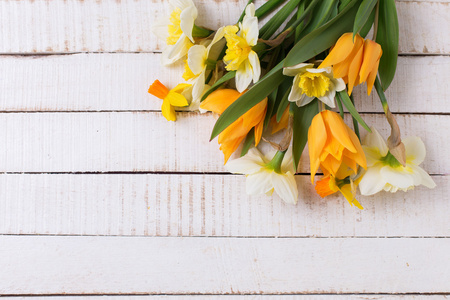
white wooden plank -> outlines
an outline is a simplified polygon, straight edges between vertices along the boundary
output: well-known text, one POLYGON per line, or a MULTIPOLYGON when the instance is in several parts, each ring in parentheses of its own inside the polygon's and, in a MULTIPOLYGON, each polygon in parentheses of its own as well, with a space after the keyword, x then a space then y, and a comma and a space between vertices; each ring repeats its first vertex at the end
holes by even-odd
POLYGON ((0 294, 75 294, 134 293, 167 294, 204 293, 208 294, 321 293, 449 293, 450 269, 447 264, 450 259, 450 239, 380 239, 372 238, 332 239, 293 239, 189 238, 60 237, 34 237, 2 236, 0 252, 0 294))
MULTIPOLYGON (((137 113, 6 113, 0 114, 0 139, 4 144, 4 150, 0 152, 0 172, 132 172, 136 171, 191 172, 224 172, 223 157, 215 140, 210 143, 209 138, 215 120, 212 114, 179 113, 177 122, 167 122, 159 112, 137 113)), ((443 115, 396 115, 404 137, 416 134, 422 138, 427 148, 427 157, 423 166, 430 174, 448 174, 450 170, 449 139, 445 138, 450 130, 450 117, 443 115)), ((363 115, 368 124, 379 129, 386 138, 389 134, 388 125, 383 115, 370 115, 363 115)), ((305 154, 300 164, 300 172, 309 172, 309 159, 305 154)))
POLYGON ((399 192, 394 194, 382 193, 376 196, 358 198, 364 207, 362 211, 349 205, 341 195, 330 196, 323 200, 316 194, 308 176, 302 175, 296 176, 299 189, 299 201, 296 206, 286 205, 276 195, 272 198, 265 196, 246 196, 245 177, 233 175, 169 175, 155 174, 73 175, 63 174, 15 175, 0 175, 0 234, 59 235, 206 236, 250 237, 368 237, 450 237, 450 225, 448 215, 450 204, 447 193, 450 189, 449 176, 434 176, 437 187, 432 190, 421 187, 407 193, 399 192))
MULTIPOLYGON (((160 64, 160 54, 88 54, 40 56, 33 57, 25 56, 0 56, 0 111, 94 111, 139 110, 160 110, 161 101, 147 93, 148 86, 157 78, 170 87, 182 81, 181 75, 184 69, 182 65, 164 69, 160 64)), ((396 77, 387 94, 393 112, 450 113, 450 103, 446 99, 450 92, 450 83, 443 78, 450 78, 450 56, 437 56, 419 57, 399 57, 396 77)), ((355 91, 356 106, 363 112, 383 112, 375 91, 370 97, 366 95, 366 89, 358 87, 355 91)))
MULTIPOLYGON (((311 300, 329 300, 333 299, 358 300, 368 300, 372 299, 381 300, 399 300, 410 299, 417 300, 421 299, 430 300, 442 300, 449 299, 450 297, 445 295, 386 295, 376 294, 352 295, 348 294, 344 295, 330 294, 332 295, 181 295, 131 295, 109 296, 102 295, 100 296, 52 296, 51 300, 68 300, 91 299, 96 300, 100 298, 103 300, 125 300, 129 299, 134 300, 181 300, 185 299, 214 300, 270 300, 274 299, 289 300, 294 300, 298 299, 302 300, 306 299, 311 300)), ((2 299, 11 300, 48 299, 48 296, 38 296, 16 297, 2 297, 2 299)))
MULTIPOLYGON (((5 0, 0 2, 0 53, 29 53, 110 52, 121 51, 125 52, 156 51, 161 50, 163 46, 150 31, 151 26, 156 19, 169 13, 163 0, 147 1, 143 0, 135 1, 82 1, 78 0, 66 1, 40 1, 29 0, 23 1, 5 0)), ((447 30, 442 30, 450 27, 450 21, 448 17, 450 10, 447 1, 403 1, 397 3, 400 26, 400 53, 437 54, 450 54, 450 42, 447 30)), ((218 1, 196 0, 199 13, 198 24, 207 25, 213 28, 234 23, 237 19, 247 1, 241 0, 230 2, 222 0, 218 1)))

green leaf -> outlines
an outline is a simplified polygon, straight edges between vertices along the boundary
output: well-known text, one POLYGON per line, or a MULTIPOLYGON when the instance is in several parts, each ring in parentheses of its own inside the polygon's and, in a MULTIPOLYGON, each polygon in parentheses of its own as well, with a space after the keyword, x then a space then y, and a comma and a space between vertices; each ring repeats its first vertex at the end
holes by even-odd
POLYGON ((285 67, 293 66, 306 61, 319 54, 332 46, 343 33, 351 31, 353 24, 354 17, 357 11, 357 6, 354 5, 359 1, 357 0, 352 0, 337 16, 325 24, 310 33, 297 42, 288 54, 285 60, 285 67))
POLYGON ((358 113, 346 91, 344 90, 345 91, 337 92, 336 94, 339 99, 345 106, 354 119, 359 123, 369 132, 371 132, 370 128, 369 127, 358 113))
MULTIPOLYGON (((282 97, 280 101, 280 105, 278 107, 276 118, 277 122, 281 122, 280 121, 284 112, 288 106, 289 104, 288 97, 290 93, 291 89, 292 88, 289 88, 285 90, 282 97)), ((291 85, 292 87, 292 84, 291 85)))
POLYGON ((246 138, 243 144, 243 145, 240 156, 242 157, 243 156, 247 153, 250 148, 254 143, 255 139, 254 130, 254 128, 252 128, 249 133, 248 133, 246 138))
POLYGON ((267 109, 266 114, 264 122, 264 127, 265 129, 268 125, 272 116, 274 108, 276 105, 276 104, 278 89, 276 89, 268 96, 267 109))
POLYGON ((297 107, 296 103, 290 103, 290 110, 293 111, 294 116, 293 129, 293 157, 295 169, 297 170, 300 160, 302 154, 306 144, 308 137, 308 131, 312 121, 314 117, 318 112, 318 108, 317 101, 313 101, 306 105, 301 107, 297 107))
POLYGON ((337 0, 323 0, 319 3, 321 4, 316 5, 312 13, 312 17, 310 21, 303 31, 300 37, 306 36, 306 35, 324 24, 329 21, 331 15, 336 6, 337 2, 337 0))
POLYGON ((340 12, 353 0, 341 0, 338 8, 339 13, 340 12))
POLYGON ((376 13, 376 8, 374 8, 371 13, 368 19, 365 24, 360 31, 360 36, 364 38, 365 38, 370 31, 374 23, 374 21, 376 13))
POLYGON ((234 102, 224 111, 216 122, 211 135, 211 140, 221 133, 221 132, 254 106, 260 102, 271 93, 274 89, 278 87, 284 79, 284 75, 282 73, 283 60, 269 72, 245 93, 234 102))
POLYGON ((265 16, 269 13, 273 11, 275 9, 282 3, 286 1, 287 0, 269 0, 269 1, 260 6, 255 12, 255 16, 259 19, 265 16))
POLYGON ((354 23, 353 30, 353 37, 358 33, 359 33, 364 26, 368 20, 374 8, 378 1, 379 0, 363 0, 357 12, 354 23))
POLYGON ((291 0, 284 6, 261 28, 259 32, 260 34, 260 38, 264 40, 268 40, 280 27, 283 23, 283 22, 287 20, 289 16, 292 12, 302 0, 291 0))
POLYGON ((235 77, 236 73, 236 71, 231 71, 227 73, 222 77, 214 84, 211 87, 202 97, 201 100, 201 102, 205 100, 207 96, 208 96, 214 91, 218 89, 222 84, 231 79, 235 77))
POLYGON ((381 57, 379 68, 379 74, 383 90, 387 90, 393 79, 396 71, 398 54, 399 34, 399 28, 395 0, 379 0, 378 25, 376 40, 381 46, 384 54, 381 57))

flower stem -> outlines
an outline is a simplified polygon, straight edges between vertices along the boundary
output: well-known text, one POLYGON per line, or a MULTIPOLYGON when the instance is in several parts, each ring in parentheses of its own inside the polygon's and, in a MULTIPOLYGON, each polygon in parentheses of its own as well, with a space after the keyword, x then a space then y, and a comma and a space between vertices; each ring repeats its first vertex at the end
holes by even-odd
POLYGON ((273 158, 267 165, 267 166, 269 169, 273 169, 275 172, 280 174, 281 172, 281 168, 282 162, 286 152, 286 150, 282 151, 277 151, 273 158))
MULTIPOLYGON (((357 121, 352 115, 354 129, 355 133, 360 141, 361 141, 360 133, 359 128, 359 126, 357 121)), ((350 95, 350 99, 353 105, 354 105, 354 100, 353 95, 354 94, 350 95)))

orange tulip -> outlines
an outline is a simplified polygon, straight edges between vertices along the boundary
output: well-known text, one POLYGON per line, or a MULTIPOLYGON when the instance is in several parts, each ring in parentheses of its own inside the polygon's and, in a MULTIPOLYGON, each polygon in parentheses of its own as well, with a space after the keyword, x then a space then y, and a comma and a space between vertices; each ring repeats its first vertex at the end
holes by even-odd
MULTIPOLYGON (((255 145, 257 146, 261 139, 266 111, 267 109, 267 97, 248 111, 226 128, 223 132, 219 134, 218 143, 221 144, 220 149, 224 154, 225 162, 226 163, 232 153, 236 150, 252 128, 255 128, 255 145)), ((200 108, 221 114, 236 100, 243 94, 231 89, 221 89, 213 92, 204 100, 200 106, 200 108)))
POLYGON ((339 39, 328 55, 318 68, 325 68, 333 65, 333 74, 335 78, 343 78, 344 82, 348 84, 348 94, 350 95, 354 87, 355 86, 364 82, 367 82, 368 89, 367 91, 370 96, 377 74, 382 51, 381 46, 377 43, 369 39, 365 40, 358 34, 353 38, 353 33, 344 33, 339 39))
POLYGON ((272 126, 271 134, 274 134, 279 131, 287 128, 288 127, 289 119, 289 105, 285 110, 280 120, 280 122, 277 122, 276 117, 277 119, 276 114, 271 118, 270 122, 271 128, 272 126))
POLYGON ((353 170, 353 174, 357 172, 357 164, 366 170, 366 160, 365 155, 359 140, 354 132, 348 127, 337 113, 327 110, 317 114, 313 119, 308 132, 308 142, 310 159, 311 173, 311 181, 314 182, 314 177, 319 167, 321 168, 325 175, 331 175, 335 178, 338 171, 342 167, 353 170))

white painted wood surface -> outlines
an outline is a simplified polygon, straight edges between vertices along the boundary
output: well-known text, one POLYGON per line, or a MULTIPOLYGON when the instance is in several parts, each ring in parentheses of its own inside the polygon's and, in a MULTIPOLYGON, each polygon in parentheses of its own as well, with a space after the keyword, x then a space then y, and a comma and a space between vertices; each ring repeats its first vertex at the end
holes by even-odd
POLYGON ((3 267, 0 276, 0 292, 12 294, 21 293, 50 294, 95 294, 111 293, 186 294, 193 293, 208 294, 225 293, 229 294, 338 293, 397 293, 450 292, 450 270, 444 262, 450 260, 450 239, 422 239, 396 238, 388 239, 328 238, 324 239, 222 238, 174 238, 166 237, 149 239, 136 237, 38 237, 2 236, 0 240, 3 246, 0 250, 0 263, 3 267))
MULTIPOLYGON (((160 110, 161 101, 146 92, 150 84, 157 79, 171 87, 182 81, 181 75, 184 69, 182 63, 168 69, 160 65, 160 54, 146 53, 144 54, 86 54, 39 56, 0 56, 0 111, 123 111, 160 110)), ((392 100, 390 105, 392 112, 450 113, 450 104, 448 97, 450 90, 450 82, 443 79, 450 78, 450 56, 403 56, 399 58, 397 73, 393 83, 387 92, 387 97, 392 100)), ((383 112, 375 92, 368 97, 365 87, 358 86, 354 93, 357 107, 363 112, 383 112)))
MULTIPOLYGON (((306 300, 323 300, 334 299, 343 300, 341 299, 350 300, 398 300, 411 299, 416 300, 420 299, 431 300, 442 300, 449 299, 450 296, 442 295, 403 295, 369 294, 360 295, 350 294, 343 295, 262 295, 191 295, 140 295, 100 296, 52 296, 51 300, 79 300, 80 298, 84 299, 103 300, 124 300, 128 299, 133 300, 181 300, 185 299, 216 300, 244 300, 272 300, 276 299, 287 300, 306 300)), ((7 296, 2 299, 13 300, 25 300, 30 298, 17 296, 9 297, 7 296)), ((42 296, 34 296, 33 299, 41 300, 44 299, 48 299, 48 297, 42 296)))
MULTIPOLYGON (((80 1, 0 0, 0 142, 0 279, 0 295, 40 296, 55 299, 80 299, 64 295, 87 295, 94 300, 103 295, 115 295, 113 299, 424 299, 447 299, 450 293, 449 142, 450 0, 397 0, 401 41, 397 75, 387 94, 404 136, 417 135, 424 140, 428 152, 423 167, 432 174, 437 186, 433 191, 420 187, 407 193, 387 194, 360 198, 364 211, 350 207, 342 197, 334 196, 322 199, 315 194, 306 174, 295 176, 301 190, 298 206, 287 206, 277 198, 246 196, 244 176, 225 174, 217 142, 208 142, 214 119, 211 114, 179 113, 179 122, 167 123, 160 114, 160 102, 145 91, 156 78, 172 87, 181 80, 181 65, 166 70, 159 65, 161 45, 149 30, 155 18, 165 14, 164 0, 80 1)), ((194 0, 199 9, 199 22, 215 28, 235 21, 246 0, 194 0)), ((365 88, 359 88, 355 94, 358 107, 369 124, 379 128, 386 138, 389 134, 377 98, 364 96, 365 88)), ((304 154, 299 172, 309 172, 308 159, 304 154)))
MULTIPOLYGON (((160 51, 163 46, 149 30, 155 19, 167 15, 168 9, 163 0, 145 1, 85 1, 77 0, 63 1, 1 0, 0 5, 0 53, 59 53, 82 52, 149 52, 160 51)), ((401 53, 446 54, 450 51, 450 42, 446 31, 441 29, 450 27, 450 21, 448 17, 448 1, 397 1, 397 7, 400 23, 400 45, 399 49, 401 53)), ((198 24, 216 29, 220 26, 236 23, 247 0, 219 1, 199 0, 195 2, 199 11, 198 24)))

